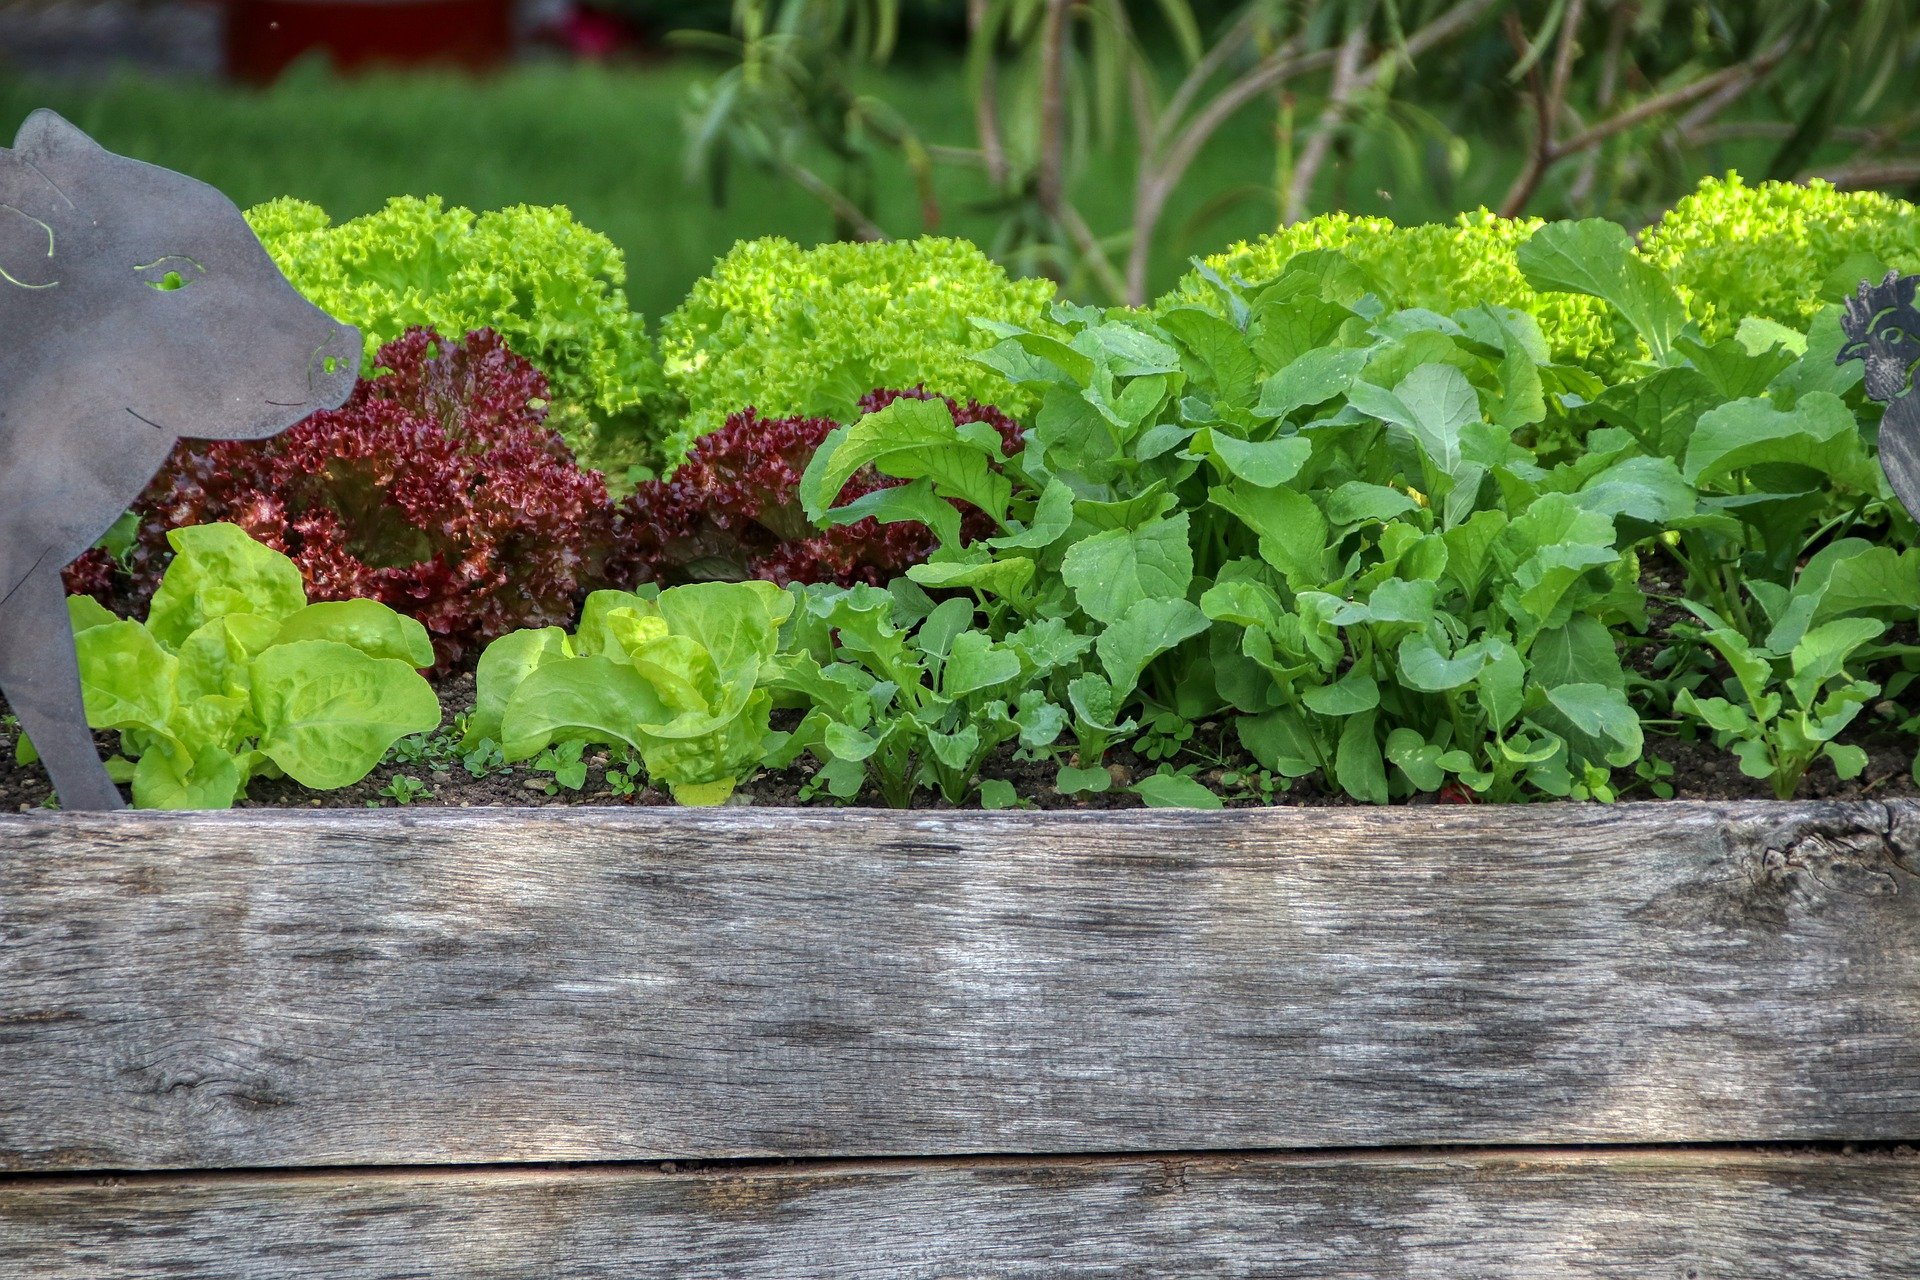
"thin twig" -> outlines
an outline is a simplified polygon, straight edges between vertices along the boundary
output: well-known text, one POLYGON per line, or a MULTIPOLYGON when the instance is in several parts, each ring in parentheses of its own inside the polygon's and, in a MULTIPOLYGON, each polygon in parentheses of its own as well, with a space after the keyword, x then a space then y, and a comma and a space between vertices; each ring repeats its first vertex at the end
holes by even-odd
POLYGON ((1725 68, 1698 81, 1658 94, 1595 124, 1586 127, 1565 140, 1548 140, 1544 150, 1537 149, 1503 200, 1499 212, 1507 217, 1519 217, 1548 169, 1563 158, 1585 151, 1608 139, 1648 121, 1722 94, 1731 87, 1739 86, 1734 98, 1748 91, 1776 67, 1791 46, 1783 39, 1752 59, 1725 68))
MULTIPOLYGON (((1620 77, 1620 68, 1626 37, 1638 14, 1639 5, 1632 0, 1614 0, 1597 91, 1596 104, 1601 113, 1610 112, 1616 100, 1620 77)), ((1603 152, 1599 147, 1585 153, 1580 171, 1570 189, 1570 194, 1576 204, 1584 202, 1589 196, 1596 181, 1603 152)))
POLYGON ((1552 80, 1547 92, 1547 104, 1546 131, 1549 137, 1557 136, 1560 112, 1566 100, 1577 42, 1578 29, 1584 15, 1584 0, 1571 0, 1563 16, 1552 74, 1552 80))
MULTIPOLYGON (((1533 192, 1554 160, 1554 133, 1556 113, 1548 98, 1537 61, 1528 64, 1525 74, 1527 97, 1534 117, 1533 144, 1508 196, 1508 204, 1514 201, 1516 192, 1524 192, 1523 200, 1533 192)), ((1503 31, 1510 45, 1523 60, 1527 57, 1528 44, 1520 18, 1514 11, 1510 10, 1503 15, 1503 31)))
MULTIPOLYGON (((1178 125, 1205 84, 1218 74, 1244 41, 1251 37, 1255 13, 1250 7, 1193 66, 1177 88, 1161 113, 1159 126, 1152 140, 1153 149, 1157 149, 1167 141, 1169 131, 1178 125)), ((1284 50, 1275 50, 1273 56, 1284 56, 1284 50)))
POLYGON ((1741 78, 1735 78, 1684 115, 1675 125, 1675 131, 1683 137, 1707 126, 1750 89, 1752 85, 1741 78))
POLYGON ((804 165, 783 156, 777 156, 776 164, 784 175, 825 204, 839 223, 860 241, 884 241, 891 238, 847 197, 804 165))
POLYGON ((1049 219, 1059 221, 1064 201, 1066 141, 1066 25, 1074 0, 1048 0, 1041 44, 1040 137, 1039 169, 1036 179, 1036 195, 1040 208, 1049 219))
MULTIPOLYGON (((1742 140, 1781 140, 1792 136, 1799 127, 1792 121, 1730 121, 1706 124, 1692 130, 1684 131, 1685 141, 1691 145, 1709 145, 1720 142, 1742 140)), ((1877 149, 1904 135, 1900 129, 1842 125, 1833 129, 1830 136, 1833 141, 1877 149)))
POLYGON ((1557 150, 1563 156, 1587 148, 1655 117, 1672 112, 1716 93, 1730 83, 1743 82, 1743 92, 1750 89, 1781 62, 1790 48, 1790 42, 1783 39, 1750 61, 1729 67, 1692 85, 1684 86, 1644 101, 1633 108, 1592 126, 1557 146, 1557 150))
MULTIPOLYGON (((990 179, 996 188, 1004 188, 1008 179, 1008 169, 997 101, 997 60, 993 48, 981 48, 982 72, 975 104, 975 124, 980 143, 979 151, 990 179)), ((990 0, 968 0, 967 18, 970 41, 981 41, 990 0)))
POLYGON ((1282 225, 1292 225, 1303 217, 1317 173, 1331 148, 1337 130, 1351 101, 1360 62, 1366 50, 1366 29, 1364 23, 1356 25, 1343 42, 1334 65, 1328 97, 1292 171, 1281 213, 1282 225))
POLYGON ((1125 294, 1130 305, 1144 305, 1153 238, 1166 204, 1197 152, 1214 130, 1242 106, 1300 71, 1314 69, 1330 62, 1334 51, 1325 50, 1294 58, 1277 58, 1243 77, 1213 100, 1187 128, 1179 133, 1168 151, 1156 156, 1143 154, 1136 179, 1133 213, 1132 241, 1129 249, 1125 294))
POLYGON ((1110 298, 1119 301, 1126 300, 1126 285, 1108 257, 1104 248, 1076 208, 1070 203, 1063 205, 1060 220, 1062 225, 1073 239, 1077 248, 1110 298))
POLYGON ((1853 190, 1904 186, 1920 182, 1920 158, 1865 161, 1828 169, 1816 175, 1838 187, 1853 190))

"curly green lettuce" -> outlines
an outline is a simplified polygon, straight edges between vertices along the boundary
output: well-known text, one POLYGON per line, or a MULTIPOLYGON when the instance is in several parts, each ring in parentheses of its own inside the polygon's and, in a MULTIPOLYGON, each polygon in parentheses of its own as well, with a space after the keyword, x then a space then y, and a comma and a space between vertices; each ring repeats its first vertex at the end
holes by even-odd
MULTIPOLYGON (((1332 213, 1309 219, 1203 259, 1204 268, 1225 279, 1257 286, 1276 279, 1295 255, 1311 250, 1333 249, 1342 252, 1371 278, 1389 308, 1420 307, 1444 313, 1491 302, 1528 312, 1538 322, 1556 360, 1593 368, 1609 367, 1617 341, 1614 323, 1604 303, 1574 294, 1537 292, 1529 286, 1516 264, 1515 249, 1543 224, 1540 219, 1507 219, 1482 209, 1459 215, 1453 223, 1401 226, 1386 218, 1332 213)), ((1194 303, 1210 305, 1218 295, 1199 270, 1187 274, 1155 308, 1194 303)))
POLYGON ((1640 238, 1643 255, 1669 275, 1708 342, 1731 336, 1744 318, 1759 317, 1802 332, 1822 307, 1851 293, 1863 279, 1879 280, 1889 268, 1906 273, 1920 270, 1920 207, 1878 192, 1845 192, 1817 179, 1804 185, 1771 181, 1749 186, 1734 172, 1723 178, 1707 178, 1640 238))
POLYGON ((751 407, 764 417, 811 416, 848 420, 859 398, 877 387, 921 387, 957 400, 994 404, 1016 417, 1033 408, 1031 397, 971 358, 994 341, 971 323, 976 318, 1040 327, 1055 287, 1043 279, 1012 279, 977 247, 964 240, 931 237, 880 243, 833 243, 806 250, 784 238, 772 237, 738 243, 662 323, 661 350, 667 381, 687 402, 687 416, 666 450, 676 463, 698 438, 721 427, 730 415, 751 407))
POLYGON ((445 206, 439 198, 396 197, 379 211, 335 225, 321 208, 298 200, 282 198, 248 210, 249 222, 293 285, 325 311, 363 330, 366 374, 372 375, 375 352, 413 326, 430 327, 452 336, 487 327, 548 376, 554 401, 549 420, 583 461, 616 477, 655 460, 668 400, 643 318, 627 306, 624 257, 609 239, 579 224, 564 207, 523 205, 481 213, 445 206))

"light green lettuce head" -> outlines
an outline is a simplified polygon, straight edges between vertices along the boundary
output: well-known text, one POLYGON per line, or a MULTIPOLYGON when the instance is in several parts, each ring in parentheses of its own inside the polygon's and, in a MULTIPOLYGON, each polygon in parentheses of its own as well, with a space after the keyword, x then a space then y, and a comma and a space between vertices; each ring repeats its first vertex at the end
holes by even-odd
POLYGON ((1707 178, 1641 237, 1642 253, 1674 281, 1707 342, 1733 336, 1741 321, 1752 316, 1804 331, 1820 308, 1852 293, 1863 279, 1879 280, 1887 270, 1920 271, 1920 208, 1878 192, 1844 192, 1818 179, 1805 183, 1765 182, 1750 187, 1734 172, 1723 178, 1707 178))
POLYGON ((119 619, 84 595, 68 601, 90 726, 120 732, 123 752, 108 764, 117 781, 131 782, 135 805, 144 808, 228 808, 243 794, 251 778, 287 776, 312 789, 336 789, 360 781, 401 737, 434 729, 442 717, 437 697, 418 671, 435 660, 423 625, 369 599, 308 604, 300 572, 287 557, 254 541, 232 524, 177 528, 168 535, 175 552, 145 622, 119 619))
POLYGON ((507 760, 527 759, 554 743, 574 739, 636 747, 649 774, 685 805, 721 804, 765 755, 770 729, 771 695, 780 626, 792 612, 795 597, 768 582, 707 582, 672 588, 654 598, 618 591, 597 591, 587 599, 579 629, 571 638, 558 628, 514 632, 489 645, 477 669, 476 707, 468 723, 468 743, 497 738, 507 760))

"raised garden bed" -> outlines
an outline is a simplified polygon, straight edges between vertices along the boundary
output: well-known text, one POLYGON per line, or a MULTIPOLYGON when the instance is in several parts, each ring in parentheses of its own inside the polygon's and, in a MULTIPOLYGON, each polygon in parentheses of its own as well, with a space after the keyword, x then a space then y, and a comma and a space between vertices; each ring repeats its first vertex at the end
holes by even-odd
POLYGON ((804 810, 26 815, 0 821, 0 1275, 84 1276, 1193 1274, 1859 1276, 1906 1274, 1920 1254, 1920 1164, 1899 1144, 1920 1138, 1920 806, 1762 803, 1189 813, 948 815, 804 810))

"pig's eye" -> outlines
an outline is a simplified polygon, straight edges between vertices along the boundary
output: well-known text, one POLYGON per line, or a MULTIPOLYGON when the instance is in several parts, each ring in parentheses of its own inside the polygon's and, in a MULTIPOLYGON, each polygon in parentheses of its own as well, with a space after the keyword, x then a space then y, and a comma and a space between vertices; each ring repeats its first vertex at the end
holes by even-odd
POLYGON ((169 255, 135 267, 136 274, 150 288, 164 292, 180 290, 195 282, 206 274, 204 267, 193 259, 175 255, 169 255))

